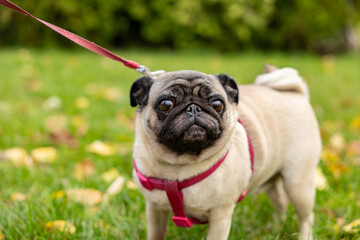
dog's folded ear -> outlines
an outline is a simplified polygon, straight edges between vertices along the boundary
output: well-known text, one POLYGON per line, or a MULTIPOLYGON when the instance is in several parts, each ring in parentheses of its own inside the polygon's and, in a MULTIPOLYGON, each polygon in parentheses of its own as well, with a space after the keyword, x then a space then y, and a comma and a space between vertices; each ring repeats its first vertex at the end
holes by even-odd
POLYGON ((238 87, 234 79, 229 76, 230 75, 224 74, 218 74, 217 77, 225 90, 228 96, 230 101, 235 103, 237 104, 239 100, 239 94, 238 87))
POLYGON ((153 79, 147 76, 143 76, 135 81, 132 85, 130 92, 130 102, 132 107, 134 107, 138 105, 143 106, 147 104, 149 91, 153 83, 153 79))

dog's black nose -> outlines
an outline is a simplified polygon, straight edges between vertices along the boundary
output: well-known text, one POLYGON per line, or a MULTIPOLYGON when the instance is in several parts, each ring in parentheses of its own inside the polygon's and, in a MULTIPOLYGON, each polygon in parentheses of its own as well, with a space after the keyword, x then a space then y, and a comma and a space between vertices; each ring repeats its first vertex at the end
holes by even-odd
POLYGON ((190 104, 187 108, 186 110, 189 115, 192 116, 196 116, 194 117, 201 115, 202 111, 201 107, 195 104, 190 104))

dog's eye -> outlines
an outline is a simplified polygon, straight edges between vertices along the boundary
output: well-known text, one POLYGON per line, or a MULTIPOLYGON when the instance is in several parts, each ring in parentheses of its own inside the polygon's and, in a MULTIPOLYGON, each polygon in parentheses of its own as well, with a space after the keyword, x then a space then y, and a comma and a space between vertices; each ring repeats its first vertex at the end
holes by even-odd
POLYGON ((215 110, 216 111, 219 113, 223 110, 224 105, 223 104, 220 100, 216 100, 212 102, 211 105, 215 110))
POLYGON ((159 103, 158 107, 160 111, 164 112, 168 112, 172 109, 174 104, 173 103, 172 101, 168 100, 163 100, 159 103))

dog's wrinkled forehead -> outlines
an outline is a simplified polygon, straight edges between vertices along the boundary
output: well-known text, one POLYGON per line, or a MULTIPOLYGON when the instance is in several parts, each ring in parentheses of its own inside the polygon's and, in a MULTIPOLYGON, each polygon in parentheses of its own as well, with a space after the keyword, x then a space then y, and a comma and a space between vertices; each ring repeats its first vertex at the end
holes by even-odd
POLYGON ((180 86, 191 89, 200 85, 205 86, 211 87, 211 89, 218 92, 225 93, 221 85, 216 76, 212 75, 208 75, 201 72, 189 70, 182 70, 184 71, 169 72, 162 75, 154 80, 153 86, 151 90, 152 94, 149 96, 158 96, 162 92, 174 86, 180 86))

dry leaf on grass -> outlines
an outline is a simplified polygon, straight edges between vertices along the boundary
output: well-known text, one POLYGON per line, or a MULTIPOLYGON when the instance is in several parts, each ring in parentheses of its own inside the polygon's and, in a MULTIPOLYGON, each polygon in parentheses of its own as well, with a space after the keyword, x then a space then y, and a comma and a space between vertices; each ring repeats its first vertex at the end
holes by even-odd
POLYGON ((111 195, 109 196, 114 195, 115 195, 121 192, 122 189, 125 182, 125 178, 122 176, 120 176, 116 178, 114 182, 110 185, 106 192, 106 194, 111 195))
POLYGON ((102 156, 111 156, 115 154, 116 150, 114 146, 110 144, 102 142, 102 141, 97 140, 86 147, 87 151, 98 154, 102 156))
POLYGON ((72 134, 65 130, 62 131, 52 132, 51 132, 49 136, 50 142, 53 144, 65 145, 71 148, 77 148, 78 144, 78 141, 72 135, 72 134))
POLYGON ((68 120, 66 116, 64 115, 53 115, 46 118, 45 123, 46 128, 51 132, 58 132, 65 131, 67 128, 68 120))
POLYGON ((25 194, 21 193, 15 193, 11 195, 10 198, 11 201, 25 201, 26 199, 27 198, 25 194))
POLYGON ((338 163, 340 161, 340 157, 336 151, 330 148, 324 148, 322 151, 321 156, 322 160, 326 163, 338 163))
POLYGON ((124 111, 118 111, 116 114, 116 120, 121 124, 127 128, 130 129, 134 130, 135 128, 135 114, 134 114, 131 116, 130 117, 126 115, 124 111))
POLYGON ((22 148, 16 147, 12 148, 10 148, 0 152, 0 160, 9 160, 16 166, 32 166, 35 164, 34 163, 33 159, 29 156, 28 155, 26 150, 22 148))
POLYGON ((334 177, 336 179, 337 179, 342 175, 345 173, 348 173, 350 170, 350 168, 343 163, 341 162, 337 163, 331 163, 327 165, 327 167, 334 177))
POLYGON ((342 131, 344 127, 344 123, 341 121, 325 121, 320 124, 321 133, 322 137, 326 138, 331 134, 332 134, 337 131, 342 131))
POLYGON ((93 163, 89 160, 83 160, 75 165, 74 174, 73 172, 74 177, 78 180, 82 180, 89 177, 94 173, 95 169, 93 163))
POLYGON ((344 164, 345 163, 341 161, 341 158, 338 152, 333 149, 329 148, 324 148, 321 155, 322 160, 324 161, 327 167, 332 174, 335 178, 339 178, 342 174, 347 172, 350 170, 349 167, 344 164))
POLYGON ((357 219, 355 220, 350 223, 346 225, 342 228, 344 232, 349 233, 360 233, 360 219, 357 219))
POLYGON ((111 168, 111 169, 105 172, 101 175, 102 179, 106 182, 109 183, 113 181, 118 177, 120 176, 120 175, 119 171, 115 168, 111 168))
POLYGON ((5 240, 5 236, 2 232, 0 228, 0 240, 5 240))
POLYGON ((71 189, 65 190, 65 192, 68 198, 69 199, 73 201, 84 205, 88 205, 90 206, 98 204, 102 201, 102 193, 99 191, 94 189, 84 188, 85 189, 80 188, 78 189, 71 189))
POLYGON ((52 194, 51 193, 51 197, 54 199, 58 199, 63 197, 64 195, 65 197, 65 192, 62 190, 56 192, 52 194))
POLYGON ((337 152, 339 153, 343 151, 345 149, 346 143, 344 137, 341 133, 337 133, 333 135, 332 135, 330 139, 329 140, 329 147, 333 149, 337 152))
POLYGON ((52 163, 56 160, 57 156, 57 153, 55 148, 51 147, 43 147, 39 148, 33 149, 31 154, 33 158, 36 162, 43 163, 52 163))
POLYGON ((329 187, 327 180, 320 167, 319 166, 316 170, 315 176, 315 180, 316 188, 319 190, 327 190, 329 187))
POLYGON ((350 123, 350 129, 356 131, 360 131, 360 115, 358 116, 357 116, 353 119, 352 120, 350 123))
POLYGON ((53 232, 57 231, 61 232, 74 234, 76 231, 76 230, 75 226, 71 223, 67 221, 63 220, 54 220, 56 221, 51 221, 46 223, 45 226, 45 231, 48 232, 53 232))
POLYGON ((133 148, 133 143, 131 142, 127 142, 129 143, 121 143, 121 144, 117 146, 117 150, 121 156, 126 156, 130 154, 131 152, 132 146, 133 148))
POLYGON ((335 59, 333 55, 326 55, 322 57, 322 65, 323 71, 327 74, 332 74, 334 69, 335 64, 334 63, 334 59, 335 59))
POLYGON ((350 157, 359 156, 360 156, 360 140, 358 140, 350 142, 347 146, 347 152, 350 157))
POLYGON ((86 86, 86 92, 93 96, 103 99, 109 100, 110 101, 114 101, 118 100, 121 95, 121 94, 117 88, 113 87, 107 87, 100 84, 92 83, 86 86))
POLYGON ((133 190, 137 189, 137 185, 136 185, 134 180, 132 178, 130 181, 129 179, 126 183, 127 188, 133 190))
POLYGON ((94 224, 94 227, 97 229, 104 230, 108 230, 110 227, 104 220, 100 219, 94 224))
POLYGON ((42 106, 44 110, 53 110, 61 108, 62 104, 62 100, 57 96, 52 96, 50 97, 44 101, 42 106))
POLYGON ((75 106, 80 109, 84 109, 88 108, 90 104, 88 99, 85 97, 80 97, 76 98, 75 102, 75 106))
POLYGON ((82 116, 76 115, 71 118, 71 123, 76 129, 77 134, 81 136, 85 135, 87 133, 88 129, 88 125, 82 116))
POLYGON ((37 76, 33 78, 28 81, 27 80, 26 87, 27 89, 32 92, 37 92, 42 89, 43 85, 42 87, 42 82, 39 80, 37 76))

